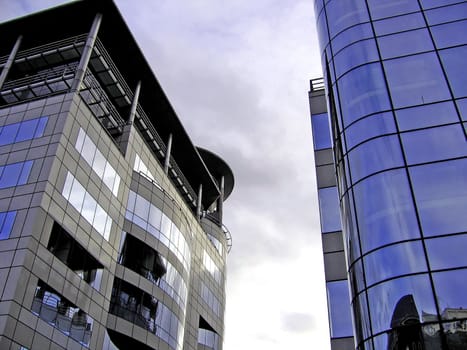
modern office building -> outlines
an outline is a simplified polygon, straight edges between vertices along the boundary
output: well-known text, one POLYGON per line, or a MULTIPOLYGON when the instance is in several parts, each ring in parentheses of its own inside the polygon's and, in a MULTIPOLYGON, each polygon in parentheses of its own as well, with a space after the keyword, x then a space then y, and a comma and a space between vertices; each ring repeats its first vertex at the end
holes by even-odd
POLYGON ((310 98, 329 312, 332 349, 465 349, 467 345, 467 160, 467 71, 464 66, 467 53, 467 2, 448 0, 410 0, 390 1, 368 0, 314 0, 321 51, 324 80, 312 80, 310 98))
POLYGON ((195 350, 222 349, 224 328, 225 284, 225 260, 231 241, 230 234, 222 223, 223 202, 233 190, 234 178, 229 166, 214 153, 194 146, 169 102, 118 10, 111 0, 83 0, 0 24, 0 349, 88 349, 109 350, 120 349, 195 350))

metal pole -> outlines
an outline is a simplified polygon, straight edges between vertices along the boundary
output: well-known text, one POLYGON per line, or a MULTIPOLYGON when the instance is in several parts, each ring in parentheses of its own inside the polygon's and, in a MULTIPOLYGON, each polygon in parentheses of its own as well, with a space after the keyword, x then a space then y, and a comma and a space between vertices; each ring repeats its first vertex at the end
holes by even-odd
POLYGON ((134 95, 132 103, 129 117, 128 122, 129 125, 133 124, 136 113, 139 97, 141 85, 141 81, 138 81, 137 85, 134 92, 134 95))
POLYGON ((80 60, 79 64, 76 71, 74 80, 73 81, 71 89, 73 91, 78 91, 81 85, 85 75, 86 70, 88 66, 93 49, 97 38, 97 34, 102 20, 102 16, 99 12, 95 17, 90 31, 87 38, 80 60))
POLYGON ((17 39, 13 48, 4 66, 0 75, 0 89, 2 88, 13 63, 17 54, 20 45, 22 40, 22 36, 20 34, 17 39))
POLYGON ((197 206, 197 210, 196 215, 197 213, 197 219, 200 220, 202 211, 202 184, 200 184, 198 194, 197 206))
POLYGON ((165 159, 164 164, 164 172, 167 176, 168 172, 169 166, 171 154, 172 142, 172 134, 169 134, 169 138, 167 144, 165 159))

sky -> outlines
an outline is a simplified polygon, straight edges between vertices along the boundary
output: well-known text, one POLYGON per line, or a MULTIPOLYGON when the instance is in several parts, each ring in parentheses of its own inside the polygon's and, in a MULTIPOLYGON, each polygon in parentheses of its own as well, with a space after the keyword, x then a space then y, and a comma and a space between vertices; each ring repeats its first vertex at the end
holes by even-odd
MULTIPOLYGON (((224 208, 224 222, 232 234, 234 244, 227 261, 227 308, 226 312, 224 350, 330 349, 321 243, 308 101, 309 79, 322 76, 313 12, 313 0, 144 0, 114 0, 121 12, 193 142, 218 154, 229 164, 235 174, 235 187, 224 208)), ((0 21, 12 18, 66 2, 62 0, 0 0, 0 21)))

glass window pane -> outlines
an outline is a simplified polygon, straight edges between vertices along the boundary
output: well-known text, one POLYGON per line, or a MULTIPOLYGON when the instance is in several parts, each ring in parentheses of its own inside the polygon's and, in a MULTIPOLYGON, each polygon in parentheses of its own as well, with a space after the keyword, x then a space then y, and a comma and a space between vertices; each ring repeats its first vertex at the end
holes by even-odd
POLYGON ((333 52, 336 53, 345 47, 355 42, 373 37, 372 27, 370 23, 362 23, 347 29, 343 32, 338 35, 332 40, 332 44, 333 52))
POLYGON ((352 308, 355 322, 356 322, 355 326, 356 334, 356 342, 360 342, 365 339, 372 335, 371 332, 370 319, 368 310, 368 306, 365 292, 361 292, 352 302, 352 308))
POLYGON ((371 177, 354 186, 354 192, 360 237, 363 253, 386 244, 420 237, 410 189, 405 171, 401 169, 381 173, 371 177))
POLYGON ((333 19, 329 24, 329 28, 331 37, 335 36, 336 34, 349 27, 356 24, 369 21, 368 11, 364 0, 347 1, 331 0, 326 4, 327 16, 333 19))
POLYGON ((316 150, 328 148, 332 147, 331 136, 329 125, 329 119, 327 113, 312 115, 311 121, 312 121, 313 134, 314 148, 316 150))
POLYGON ((84 140, 83 145, 81 152, 81 156, 91 165, 93 164, 94 155, 96 150, 94 143, 92 142, 88 136, 86 136, 84 140))
POLYGON ((397 135, 393 135, 389 136, 385 136, 370 140, 360 145, 349 152, 349 160, 352 179, 353 183, 369 175, 382 170, 403 166, 404 164, 399 142, 397 135))
POLYGON ((43 135, 47 124, 48 118, 49 117, 42 117, 40 118, 39 119, 38 124, 35 132, 34 135, 35 138, 40 137, 43 135))
POLYGON ((408 165, 413 164, 446 159, 467 156, 467 150, 465 136, 461 124, 458 124, 414 131, 401 134, 404 149, 408 165))
POLYGON ((397 123, 401 131, 413 129, 433 126, 457 122, 459 120, 457 114, 456 110, 452 102, 442 102, 433 104, 414 107, 396 111, 397 123))
POLYGON ((327 282, 326 285, 327 289, 328 305, 330 324, 331 338, 352 336, 353 334, 349 293, 347 280, 340 280, 342 281, 327 282))
POLYGON ((458 0, 443 0, 442 3, 443 4, 440 4, 440 0, 421 0, 421 4, 423 9, 427 9, 431 8, 438 7, 441 5, 445 5, 452 4, 460 1, 458 0))
POLYGON ((443 100, 450 99, 450 94, 445 81, 438 59, 434 53, 427 53, 384 61, 384 65, 394 105, 397 108, 428 103, 443 100))
POLYGON ((15 142, 20 142, 26 140, 32 139, 34 136, 35 131, 38 123, 38 119, 34 119, 32 120, 26 121, 19 123, 20 125, 17 136, 16 137, 15 142))
POLYGON ((465 292, 467 289, 467 269, 462 269, 450 271, 440 272, 433 274, 433 278, 436 292, 440 306, 440 310, 442 319, 466 318, 467 302, 467 295, 465 292))
POLYGON ((431 27, 431 31, 437 48, 444 48, 458 45, 467 44, 467 38, 465 34, 465 30, 467 25, 467 20, 463 20, 465 21, 460 21, 433 26, 431 27))
POLYGON ((339 77, 351 69, 358 66, 368 62, 377 61, 379 58, 376 46, 375 39, 366 39, 368 40, 359 41, 345 48, 337 54, 335 55, 334 60, 336 71, 337 77, 339 77))
POLYGON ((21 163, 16 163, 7 165, 3 167, 3 171, 1 172, 0 183, 0 188, 5 188, 9 187, 16 186, 20 177, 21 171, 24 163, 20 162, 21 163))
POLYGON ((28 180, 31 170, 33 163, 33 161, 27 161, 23 163, 23 165, 22 170, 20 176, 19 176, 17 185, 19 185, 26 184, 28 180))
POLYGON ((415 13, 379 20, 374 22, 375 31, 378 36, 383 35, 389 34, 402 31, 421 28, 426 26, 423 16, 419 11, 415 13))
POLYGON ((431 269, 435 270, 462 267, 467 267, 467 234, 461 234, 463 235, 448 236, 424 240, 426 247, 431 269))
POLYGON ((409 169, 412 181, 424 235, 427 236, 442 234, 461 232, 465 232, 467 227, 467 217, 466 213, 467 203, 467 159, 459 159, 459 160, 444 162, 412 167, 409 169))
POLYGON ((467 121, 467 99, 459 99, 461 100, 456 100, 456 103, 460 112, 461 116, 461 118, 463 121, 467 121))
POLYGON ((324 12, 322 12, 319 16, 317 22, 317 28, 319 43, 321 48, 325 48, 329 40, 329 37, 327 25, 326 16, 324 12))
POLYGON ((409 0, 393 0, 389 1, 373 0, 368 0, 368 4, 370 9, 371 16, 373 20, 381 18, 394 16, 403 14, 411 12, 419 11, 420 9, 417 1, 409 0))
POLYGON ((411 242, 402 243, 386 247, 375 251, 364 257, 365 272, 366 280, 368 286, 389 278, 407 274, 427 271, 425 256, 422 245, 419 241, 411 242))
POLYGON ((5 145, 9 144, 14 143, 19 127, 19 122, 14 124, 4 126, 1 130, 0 139, 0 145, 5 145))
POLYGON ((345 132, 345 137, 348 149, 352 148, 356 145, 371 138, 382 135, 396 132, 393 114, 390 112, 374 115, 360 120, 349 126, 345 132))
POLYGON ((462 46, 460 47, 454 48, 446 50, 441 50, 440 54, 443 65, 446 71, 447 76, 455 97, 467 97, 467 71, 465 68, 465 59, 467 56, 467 46, 462 46))
POLYGON ((439 8, 426 11, 425 12, 426 17, 429 25, 434 25, 447 22, 458 20, 465 19, 467 12, 467 3, 463 3, 450 6, 444 6, 439 8))
POLYGON ((390 106, 385 84, 385 80, 382 72, 380 63, 372 63, 355 69, 340 78, 338 84, 339 85, 340 99, 345 126, 358 119, 366 115, 387 110, 389 110, 390 106))
POLYGON ((388 281, 375 286, 369 289, 368 293, 370 310, 373 329, 373 334, 402 326, 405 318, 398 317, 408 306, 414 322, 420 322, 421 316, 427 313, 436 314, 436 310, 431 285, 427 275, 419 275, 400 278, 388 281))
POLYGON ((98 150, 96 150, 95 155, 94 162, 93 160, 92 167, 93 169, 100 178, 102 178, 104 173, 106 162, 106 160, 102 153, 98 150))
POLYGON ((337 187, 329 187, 327 188, 323 188, 318 190, 319 202, 320 213, 321 219, 321 232, 330 232, 337 231, 341 230, 339 203, 337 187))
POLYGON ((427 51, 430 51, 434 49, 432 40, 427 29, 420 29, 389 35, 377 38, 382 58, 384 59, 427 51))
POLYGON ((9 212, 4 212, 0 213, 0 240, 7 239, 9 238, 13 227, 16 215, 16 211, 11 211, 9 212))

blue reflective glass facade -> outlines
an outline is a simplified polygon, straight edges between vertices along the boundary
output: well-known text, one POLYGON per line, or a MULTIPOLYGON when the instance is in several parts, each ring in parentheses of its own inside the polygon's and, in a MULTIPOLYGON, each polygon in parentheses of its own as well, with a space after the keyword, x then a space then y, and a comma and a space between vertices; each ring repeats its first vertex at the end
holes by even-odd
MULTIPOLYGON (((461 249, 467 244, 467 146, 465 120, 466 116, 467 74, 465 59, 467 55, 467 2, 448 0, 404 0, 391 2, 375 0, 314 0, 324 75, 324 90, 330 111, 333 140, 334 167, 343 221, 343 238, 346 251, 346 273, 350 282, 350 296, 354 319, 355 349, 463 349, 467 343, 467 298, 466 294, 467 264, 461 249)), ((313 114, 313 97, 319 93, 312 88, 310 100, 313 114)))

